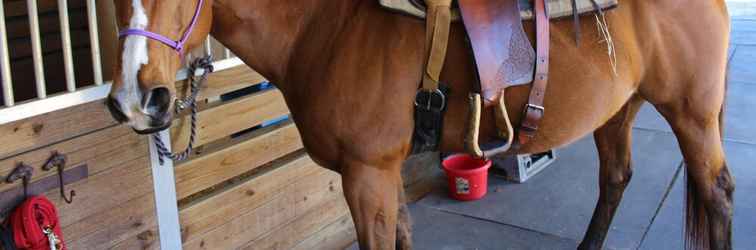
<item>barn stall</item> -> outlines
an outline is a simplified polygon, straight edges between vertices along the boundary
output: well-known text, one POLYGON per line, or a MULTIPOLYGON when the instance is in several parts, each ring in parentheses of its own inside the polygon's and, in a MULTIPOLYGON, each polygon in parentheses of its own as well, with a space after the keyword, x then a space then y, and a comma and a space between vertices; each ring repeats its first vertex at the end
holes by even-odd
MULTIPOLYGON (((129 127, 114 122, 102 101, 109 91, 117 41, 112 1, 78 0, 12 0, 0 2, 0 70, 2 77, 0 113, 0 217, 5 220, 12 209, 24 199, 24 185, 29 195, 41 194, 49 198, 57 208, 66 246, 71 249, 224 249, 342 249, 356 240, 351 218, 342 193, 339 175, 316 165, 305 153, 295 124, 288 118, 288 110, 280 92, 221 45, 211 39, 194 56, 214 55, 215 72, 211 73, 199 94, 198 135, 192 155, 186 160, 159 165, 157 154, 150 137, 137 135, 129 127), (23 177, 8 181, 15 171, 30 170, 28 184, 24 184, 23 177), (75 192, 70 203, 66 202, 70 190, 75 192), (45 167, 49 162, 63 172, 45 167)), ((405 169, 410 199, 417 198, 431 189, 439 173, 433 166, 419 164, 405 169)), ((173 148, 182 149, 187 145, 190 132, 188 114, 180 114, 169 131, 162 134, 163 140, 170 140, 173 148)), ((186 90, 185 81, 178 81, 177 88, 186 90)), ((178 79, 186 79, 187 70, 179 72, 178 79)))

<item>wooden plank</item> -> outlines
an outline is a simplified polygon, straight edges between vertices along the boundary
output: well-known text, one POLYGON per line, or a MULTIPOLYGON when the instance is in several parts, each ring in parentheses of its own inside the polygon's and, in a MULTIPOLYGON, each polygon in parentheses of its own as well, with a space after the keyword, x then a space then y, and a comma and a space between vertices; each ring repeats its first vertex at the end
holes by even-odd
POLYGON ((413 202, 419 200, 432 191, 442 189, 442 190, 446 189, 446 177, 441 171, 435 170, 432 174, 411 184, 405 185, 405 195, 407 202, 413 202))
MULTIPOLYGON (((45 146, 94 131, 115 125, 116 123, 112 118, 102 101, 95 101, 89 103, 6 124, 0 125, 0 141, 9 143, 0 144, 0 159, 4 159, 17 154, 45 146)), ((261 81, 259 75, 246 66, 218 72, 211 75, 205 90, 200 95, 209 96, 219 95, 228 91, 244 87, 261 81)), ((260 115, 283 114, 288 112, 281 112, 282 107, 286 108, 279 94, 267 93, 259 101, 245 100, 248 102, 236 104, 248 104, 258 106, 262 109, 266 107, 274 107, 270 113, 258 109, 255 115, 260 115), (270 104, 265 101, 272 101, 270 104)), ((210 119, 219 118, 216 116, 204 115, 210 119)), ((237 105, 235 110, 245 110, 237 105)), ((252 119, 249 128, 255 124, 252 119)), ((217 121, 205 121, 205 123, 212 123, 217 121)), ((224 121, 233 121, 231 120, 220 119, 224 121)))
MULTIPOLYGON (((157 226, 155 214, 154 198, 151 191, 131 200, 122 200, 120 205, 97 213, 94 213, 79 221, 73 224, 63 227, 63 232, 69 249, 108 249, 114 246, 127 244, 131 245, 138 244, 147 246, 152 244, 156 237, 149 237, 151 231, 153 236, 157 233, 157 226)), ((61 213, 70 212, 61 210, 61 213)))
MULTIPOLYGON (((195 143, 195 147, 211 142, 258 125, 265 121, 277 118, 285 115, 289 113, 287 106, 280 91, 276 89, 272 89, 251 95, 229 103, 206 109, 200 112, 197 117, 197 138, 195 143)), ((171 129, 171 137, 173 141, 173 149, 177 151, 184 149, 188 143, 190 131, 189 119, 187 118, 174 123, 171 129)))
POLYGON ((125 240, 109 248, 115 250, 129 250, 133 249, 148 250, 159 250, 160 246, 159 242, 160 238, 156 228, 152 229, 146 230, 136 236, 127 240, 125 240))
POLYGON ((178 198, 183 199, 195 193, 258 167, 264 164, 302 148, 302 143, 295 125, 290 123, 272 131, 261 131, 266 133, 247 136, 231 141, 232 145, 213 152, 205 152, 199 157, 183 163, 176 167, 176 178, 178 198))
MULTIPOLYGON (((88 165, 90 177, 108 169, 134 159, 148 155, 146 138, 135 134, 130 128, 123 126, 115 126, 106 129, 48 146, 0 161, 0 177, 11 172, 18 162, 23 162, 35 168, 32 182, 46 177, 56 175, 56 171, 43 171, 42 168, 54 150, 67 156, 67 165, 72 167, 84 164, 88 165)), ((22 185, 20 183, 10 184, 0 181, 0 192, 22 185)))
POLYGON ((355 228, 351 215, 347 214, 332 223, 291 248, 292 250, 328 249, 341 250, 347 248, 357 240, 355 228))
POLYGON ((296 183, 286 186, 281 195, 275 196, 272 200, 253 210, 242 214, 225 214, 231 221, 219 226, 204 234, 186 241, 184 245, 184 249, 229 249, 236 248, 262 236, 272 230, 288 223, 324 203, 334 203, 329 201, 336 197, 341 197, 340 178, 337 174, 320 168, 315 174, 309 174, 296 183))
POLYGON ((234 216, 251 211, 267 203, 292 186, 297 180, 321 170, 313 163, 309 157, 300 157, 282 166, 255 177, 241 184, 231 187, 213 196, 182 208, 180 214, 184 242, 190 242, 197 239, 202 235, 222 225, 234 221, 234 216))
POLYGON ((75 190, 77 194, 73 203, 69 204, 62 201, 59 195, 54 195, 56 190, 51 190, 48 198, 56 204, 58 210, 66 212, 59 214, 60 224, 65 227, 73 224, 94 214, 113 209, 120 206, 125 202, 152 192, 151 172, 149 166, 149 158, 140 158, 125 163, 123 166, 115 167, 108 171, 92 176, 85 180, 67 186, 68 189, 75 190))
MULTIPOLYGON (((201 100, 217 96, 267 81, 264 77, 247 66, 245 65, 239 66, 224 70, 215 72, 209 75, 207 80, 201 89, 197 99, 201 100)), ((178 93, 188 93, 186 83, 177 83, 178 93)))
MULTIPOLYGON (((0 159, 4 159, 17 154, 45 146, 97 130, 116 125, 102 101, 95 101, 89 103, 6 124, 0 125, 0 141, 8 143, 0 143, 0 159)), ((204 96, 213 96, 260 82, 262 78, 246 66, 218 72, 211 75, 205 90, 200 93, 204 96)), ((243 105, 248 104, 258 106, 262 109, 269 107, 274 107, 270 113, 258 109, 255 115, 259 115, 284 114, 289 111, 281 113, 281 107, 285 108, 280 94, 268 93, 261 97, 261 100, 238 103, 243 105)), ((245 111, 243 107, 234 106, 238 109, 245 111)), ((250 127, 254 125, 254 119, 250 122, 250 127)), ((217 121, 209 121, 205 120, 205 123, 212 123, 217 121)), ((218 118, 217 116, 209 116, 205 117, 218 118)), ((224 121, 233 121, 231 120, 220 119, 224 121)))
POLYGON ((39 148, 58 142, 94 131, 113 126, 116 124, 103 103, 98 101, 85 104, 6 124, 0 126, 0 147, 0 159, 5 159, 16 154, 39 148))
POLYGON ((257 208, 252 212, 245 214, 238 215, 230 214, 228 216, 236 217, 234 220, 206 234, 184 243, 184 249, 188 250, 195 249, 232 249, 244 243, 244 239, 255 238, 271 230, 277 226, 285 223, 293 219, 295 215, 293 204, 295 196, 291 193, 287 191, 286 195, 277 196, 271 201, 257 208))
MULTIPOLYGON (((329 195, 322 197, 322 201, 313 204, 314 206, 306 210, 299 216, 289 223, 281 226, 275 230, 268 232, 265 236, 247 243, 242 249, 254 250, 255 249, 290 249, 312 236, 334 222, 343 217, 348 216, 349 212, 346 202, 343 197, 341 190, 334 191, 329 195)), ((307 249, 331 249, 324 246, 312 246, 315 248, 304 248, 307 249)), ((318 243, 317 242, 305 242, 304 245, 318 243)))
POLYGON ((439 152, 429 152, 427 153, 412 156, 405 161, 402 168, 402 178, 404 183, 406 200, 410 202, 418 200, 434 189, 437 188, 443 187, 445 178, 440 166, 439 152))

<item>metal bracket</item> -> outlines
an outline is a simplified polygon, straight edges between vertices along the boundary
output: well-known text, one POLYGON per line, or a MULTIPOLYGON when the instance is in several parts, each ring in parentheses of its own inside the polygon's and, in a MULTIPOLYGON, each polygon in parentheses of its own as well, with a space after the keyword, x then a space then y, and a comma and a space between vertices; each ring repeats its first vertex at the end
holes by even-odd
MULTIPOLYGON (((26 195, 23 187, 18 187, 0 192, 0 217, 3 217, 15 207, 19 204, 24 201, 27 195, 38 195, 60 187, 60 176, 48 176, 32 183, 30 181, 27 185, 26 195)), ((88 170, 88 166, 85 164, 67 170, 62 173, 63 185, 74 183, 87 178, 89 174, 88 170)), ((14 171, 8 177, 10 180, 16 171, 14 171)), ((15 177, 14 182, 22 178, 20 177, 15 177)), ((30 166, 23 165, 29 169, 33 169, 30 166)), ((18 171, 27 171, 25 168, 18 171)), ((31 180, 31 175, 29 175, 29 179, 31 180)))
POLYGON ((73 198, 76 194, 74 190, 71 190, 68 197, 66 197, 64 179, 63 175, 67 160, 67 156, 56 151, 53 151, 51 158, 47 162, 42 168, 45 171, 50 171, 53 167, 57 167, 58 174, 59 180, 60 194, 62 198, 66 203, 71 204, 73 200, 73 198))
POLYGON ((20 162, 8 176, 4 182, 11 184, 21 179, 23 183, 23 193, 24 197, 28 197, 28 186, 33 174, 33 168, 27 165, 22 162, 20 162))

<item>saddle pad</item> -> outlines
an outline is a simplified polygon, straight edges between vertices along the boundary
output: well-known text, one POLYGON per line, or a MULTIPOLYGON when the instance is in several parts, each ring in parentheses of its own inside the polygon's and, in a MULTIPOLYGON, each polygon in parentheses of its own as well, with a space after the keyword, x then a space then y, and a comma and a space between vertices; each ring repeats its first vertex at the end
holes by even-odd
MULTIPOLYGON (((420 18, 425 18, 425 10, 422 6, 418 6, 412 3, 413 0, 379 0, 380 4, 387 9, 395 11, 420 18)), ((551 19, 556 19, 573 15, 572 14, 572 0, 547 0, 547 13, 551 19)), ((519 0, 520 14, 523 20, 533 20, 533 11, 532 0, 519 0)), ((577 0, 578 13, 582 14, 586 13, 593 12, 594 8, 591 0, 577 0)), ((604 10, 613 8, 617 6, 619 0, 594 0, 604 10)), ((459 11, 455 9, 452 14, 453 18, 455 21, 460 19, 459 11)))

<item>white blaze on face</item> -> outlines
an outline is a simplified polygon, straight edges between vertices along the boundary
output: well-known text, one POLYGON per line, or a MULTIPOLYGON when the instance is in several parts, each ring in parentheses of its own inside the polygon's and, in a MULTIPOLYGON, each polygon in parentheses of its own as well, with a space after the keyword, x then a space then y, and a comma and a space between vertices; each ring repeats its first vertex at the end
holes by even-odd
MULTIPOLYGON (((142 94, 139 88, 138 79, 138 73, 141 67, 149 62, 147 42, 147 38, 143 36, 132 35, 124 38, 124 44, 122 58, 122 85, 121 89, 117 90, 116 97, 120 104, 122 110, 126 116, 131 118, 129 123, 133 127, 139 129, 146 125, 146 121, 141 121, 144 115, 134 115, 135 112, 140 112, 142 94)), ((132 15, 130 22, 129 28, 134 29, 146 29, 149 21, 143 6, 141 0, 132 0, 132 15)))

